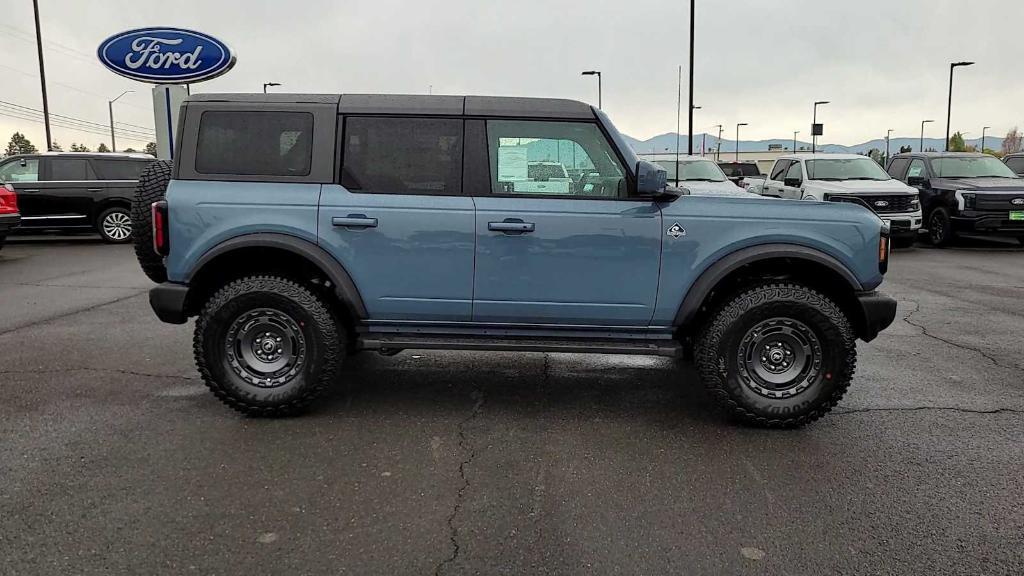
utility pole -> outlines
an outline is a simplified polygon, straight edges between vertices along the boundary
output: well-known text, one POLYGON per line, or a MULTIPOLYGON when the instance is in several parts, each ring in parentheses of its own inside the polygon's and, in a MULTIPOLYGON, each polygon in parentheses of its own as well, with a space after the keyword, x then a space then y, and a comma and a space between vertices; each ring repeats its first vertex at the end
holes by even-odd
POLYGON ((38 4, 38 0, 33 0, 33 4, 39 66, 43 109, 47 151, 52 151, 52 142, 47 92, 42 39, 41 34, 40 20, 38 4))
POLYGON ((718 135, 716 143, 716 155, 715 153, 716 162, 720 161, 721 143, 721 138, 723 131, 723 125, 719 124, 720 125, 716 125, 718 129, 718 135))
POLYGON ((891 129, 887 130, 886 140, 885 165, 887 165, 889 160, 890 152, 890 143, 891 133, 895 130, 891 129))
POLYGON ((690 41, 689 64, 689 111, 688 134, 688 155, 693 156, 693 148, 692 144, 694 113, 694 57, 695 35, 695 0, 690 0, 690 41))

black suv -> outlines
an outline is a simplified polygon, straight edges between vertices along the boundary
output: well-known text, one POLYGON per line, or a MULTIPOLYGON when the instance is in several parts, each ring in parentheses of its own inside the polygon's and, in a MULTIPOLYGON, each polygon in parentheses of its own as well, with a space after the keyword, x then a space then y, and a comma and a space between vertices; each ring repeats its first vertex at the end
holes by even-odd
POLYGON ((918 153, 900 154, 893 157, 888 166, 890 176, 903 181, 919 190, 925 224, 932 244, 943 247, 953 241, 958 233, 999 235, 1013 237, 1024 245, 1024 179, 1020 178, 1002 162, 993 156, 979 153, 918 153))
POLYGON ((738 186, 743 187, 740 182, 745 178, 753 178, 762 177, 760 170, 756 163, 752 162, 733 162, 721 161, 717 163, 729 180, 738 186))
POLYGON ((128 242, 131 237, 130 207, 139 175, 155 159, 146 154, 84 153, 64 153, 60 152, 12 156, 0 161, 0 185, 6 184, 15 190, 21 214, 21 229, 95 229, 105 241, 115 243, 128 242))

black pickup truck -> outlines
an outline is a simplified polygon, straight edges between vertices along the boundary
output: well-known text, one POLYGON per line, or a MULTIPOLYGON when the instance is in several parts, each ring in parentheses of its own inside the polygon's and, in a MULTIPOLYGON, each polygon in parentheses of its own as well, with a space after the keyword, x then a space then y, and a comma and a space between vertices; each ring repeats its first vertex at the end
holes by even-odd
POLYGON ((66 153, 61 152, 10 156, 0 162, 0 185, 10 186, 16 193, 20 211, 22 229, 51 229, 55 230, 94 229, 106 242, 117 243, 128 242, 131 237, 130 207, 139 175, 154 158, 144 154, 88 153, 66 153))
POLYGON ((896 154, 888 164, 888 174, 919 190, 924 220, 930 241, 936 246, 945 246, 953 242, 959 233, 1012 237, 1024 245, 1024 180, 998 159, 988 154, 951 152, 927 153, 896 154))

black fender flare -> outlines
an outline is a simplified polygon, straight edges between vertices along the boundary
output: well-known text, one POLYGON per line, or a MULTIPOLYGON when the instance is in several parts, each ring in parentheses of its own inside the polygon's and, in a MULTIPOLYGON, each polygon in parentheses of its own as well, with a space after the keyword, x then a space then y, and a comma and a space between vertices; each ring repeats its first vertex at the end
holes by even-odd
POLYGON ((284 250, 305 258, 319 268, 328 278, 334 286, 335 293, 356 320, 362 320, 367 318, 366 308, 354 282, 345 268, 323 248, 307 240, 298 237, 280 233, 254 233, 231 238, 216 245, 201 256, 189 272, 185 280, 186 284, 208 264, 218 257, 238 249, 258 247, 284 250))
POLYGON ((863 292, 863 287, 857 278, 848 268, 835 258, 828 254, 816 249, 794 244, 774 243, 753 246, 737 250, 721 258, 705 270, 692 285, 676 314, 673 325, 677 328, 688 324, 696 317, 707 297, 721 281, 731 273, 742 267, 758 261, 777 258, 789 258, 808 261, 828 267, 846 281, 853 292, 863 292))

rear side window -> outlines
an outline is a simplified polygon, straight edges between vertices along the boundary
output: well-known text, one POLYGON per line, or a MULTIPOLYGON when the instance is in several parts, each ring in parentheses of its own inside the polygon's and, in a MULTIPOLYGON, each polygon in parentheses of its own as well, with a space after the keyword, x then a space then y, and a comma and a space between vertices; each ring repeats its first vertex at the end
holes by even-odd
POLYGON ((195 166, 196 172, 204 174, 285 176, 305 176, 310 173, 313 129, 313 114, 301 112, 240 111, 207 111, 202 114, 199 128, 195 166))
POLYGON ((95 180, 96 177, 91 168, 87 159, 81 158, 62 158, 56 157, 49 160, 50 166, 50 174, 48 180, 53 181, 76 181, 95 180))
POLYGON ((348 190, 372 193, 458 195, 462 193, 463 122, 459 119, 418 118, 346 117, 344 128, 343 165, 341 183, 348 190))
POLYGON ((138 180, 141 173, 149 162, 129 160, 119 160, 93 159, 93 165, 97 172, 99 178, 105 180, 138 180))
POLYGON ((890 164, 888 170, 888 174, 895 179, 902 179, 907 166, 909 163, 909 159, 905 158, 896 158, 890 164))

